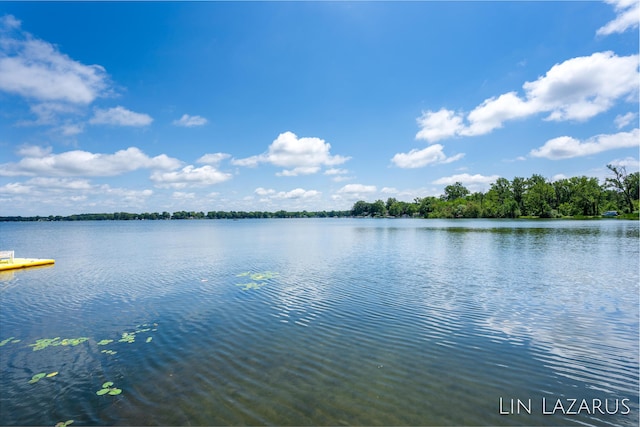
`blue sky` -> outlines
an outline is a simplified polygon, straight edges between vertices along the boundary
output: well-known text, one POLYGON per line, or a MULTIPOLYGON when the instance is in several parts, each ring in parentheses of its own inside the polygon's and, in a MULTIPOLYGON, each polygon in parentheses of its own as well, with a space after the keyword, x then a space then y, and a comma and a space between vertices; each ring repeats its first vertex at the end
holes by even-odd
POLYGON ((183 210, 348 210, 356 200, 405 199, 442 194, 444 186, 459 181, 473 191, 485 191, 499 177, 542 175, 550 180, 580 175, 608 177, 607 164, 625 165, 630 172, 638 170, 640 135, 638 127, 639 93, 639 3, 635 0, 599 2, 325 2, 0 2, 0 215, 62 215, 91 212, 155 212, 183 210))

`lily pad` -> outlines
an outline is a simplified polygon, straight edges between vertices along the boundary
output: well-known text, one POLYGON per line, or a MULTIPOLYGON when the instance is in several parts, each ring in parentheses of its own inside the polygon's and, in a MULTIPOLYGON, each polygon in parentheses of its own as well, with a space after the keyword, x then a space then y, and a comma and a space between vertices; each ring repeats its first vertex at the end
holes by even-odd
POLYGON ((114 341, 115 340, 108 339, 104 339, 100 341, 96 344, 101 345, 106 345, 114 341))
POLYGON ((113 382, 109 381, 107 382, 105 382, 102 386, 103 388, 107 388, 113 386, 114 384, 113 382))
POLYGON ((102 389, 97 391, 96 394, 100 396, 103 395, 107 394, 110 390, 108 388, 104 388, 102 389))
POLYGON ((73 423, 75 421, 73 420, 68 420, 65 422, 59 422, 54 426, 57 427, 66 427, 73 423))
POLYGON ((46 375, 47 378, 53 377, 59 374, 59 372, 57 371, 55 372, 53 372, 46 375))
POLYGON ((146 340, 146 343, 148 343, 152 341, 152 337, 148 337, 146 340))
POLYGON ((37 382, 41 379, 47 375, 47 374, 43 372, 44 373, 39 373, 33 376, 31 380, 30 379, 29 384, 33 384, 37 382))
POLYGON ((11 337, 9 338, 8 338, 4 340, 0 341, 0 347, 1 347, 12 341, 14 338, 15 337, 11 337))
POLYGON ((265 285, 264 283, 260 283, 252 282, 250 283, 238 284, 235 286, 241 286, 243 291, 249 290, 252 289, 259 289, 265 285))
POLYGON ((109 389, 109 394, 112 395, 118 395, 122 393, 122 390, 118 388, 113 388, 109 389))

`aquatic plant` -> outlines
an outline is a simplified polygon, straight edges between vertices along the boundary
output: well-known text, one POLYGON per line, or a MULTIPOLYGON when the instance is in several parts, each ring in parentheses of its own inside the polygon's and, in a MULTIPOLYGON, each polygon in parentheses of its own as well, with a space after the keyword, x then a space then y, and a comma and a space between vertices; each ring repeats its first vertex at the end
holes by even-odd
POLYGON ((106 354, 113 355, 117 354, 117 351, 109 350, 102 350, 101 352, 106 354))
POLYGON ((256 273, 244 272, 235 276, 238 277, 248 277, 255 282, 236 284, 236 286, 241 286, 243 291, 251 289, 259 289, 265 285, 264 281, 271 279, 278 275, 278 273, 269 271, 267 271, 260 273, 256 273))
POLYGON ((99 345, 106 345, 114 341, 115 340, 108 339, 104 339, 100 341, 96 344, 99 345))
POLYGON ((108 381, 103 384, 101 389, 96 392, 96 394, 100 396, 103 395, 107 394, 112 395, 118 395, 122 393, 122 390, 118 388, 112 387, 114 383, 110 381, 108 381))
POLYGON ((135 342, 135 334, 134 332, 128 333, 130 332, 125 332, 122 334, 122 338, 118 341, 121 342, 131 343, 135 342))
POLYGON ((4 340, 0 341, 0 347, 4 346, 5 345, 10 342, 15 343, 13 342, 18 342, 21 340, 14 340, 15 337, 10 337, 4 340))
POLYGON ((36 374, 32 377, 32 379, 27 383, 32 384, 38 382, 38 381, 46 376, 46 373, 44 372, 36 374))
POLYGON ((244 288, 241 289, 244 291, 252 289, 259 289, 265 285, 266 284, 262 283, 250 282, 252 283, 236 284, 236 286, 240 286, 244 288))
POLYGON ((56 427, 66 427, 73 423, 75 421, 73 420, 68 420, 64 422, 61 422, 63 421, 57 423, 55 426, 56 427))
POLYGON ((29 346, 33 347, 33 351, 36 351, 44 349, 50 346, 76 346, 80 344, 89 340, 90 339, 86 337, 72 338, 68 338, 62 339, 59 337, 54 338, 47 338, 39 339, 33 344, 29 344, 29 346))
POLYGON ((36 383, 43 378, 47 377, 48 378, 58 375, 59 372, 56 371, 48 374, 44 372, 33 375, 32 379, 27 383, 32 384, 36 383))
POLYGON ((152 337, 148 337, 146 341, 146 343, 148 343, 152 341, 152 337))

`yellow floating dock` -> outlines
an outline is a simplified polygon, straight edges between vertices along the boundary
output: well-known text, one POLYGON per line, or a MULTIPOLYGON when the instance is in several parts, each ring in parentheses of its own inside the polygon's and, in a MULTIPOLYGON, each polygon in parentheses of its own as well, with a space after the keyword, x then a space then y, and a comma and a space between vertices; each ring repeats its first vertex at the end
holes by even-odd
POLYGON ((51 259, 20 258, 13 258, 11 259, 4 259, 0 260, 0 271, 4 271, 8 270, 24 268, 39 266, 51 265, 55 263, 55 260, 51 259))

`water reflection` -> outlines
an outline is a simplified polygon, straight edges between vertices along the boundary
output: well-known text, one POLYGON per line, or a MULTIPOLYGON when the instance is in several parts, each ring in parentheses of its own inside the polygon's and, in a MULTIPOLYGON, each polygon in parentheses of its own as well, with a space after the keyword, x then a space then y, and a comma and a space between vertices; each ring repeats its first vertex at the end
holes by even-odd
POLYGON ((537 424, 638 425, 638 224, 634 222, 343 220, 249 221, 200 221, 118 224, 49 224, 30 229, 25 223, 2 229, 2 238, 17 244, 27 230, 38 247, 20 249, 50 254, 62 234, 69 237, 70 253, 61 255, 52 269, 20 272, 3 284, 0 341, 12 336, 22 341, 0 347, 3 392, 0 424, 53 425, 60 420, 75 419, 77 424, 184 425, 276 424, 281 425, 472 425, 537 424), (626 397, 632 399, 632 415, 625 417, 500 416, 497 405, 499 396, 520 397, 626 397), (54 347, 35 352, 27 345, 43 337, 89 337, 89 341, 72 348, 54 347), (159 325, 151 341, 117 342, 122 333, 148 321, 159 325), (260 276, 260 286, 242 290, 240 273, 257 274, 270 271, 279 273, 260 276), (95 396, 104 381, 112 381, 124 391, 119 396, 95 396), (53 381, 28 384, 34 373, 60 371, 53 381), (98 344, 105 339, 115 339, 108 347, 98 344), (118 353, 103 354, 105 347, 118 353))

